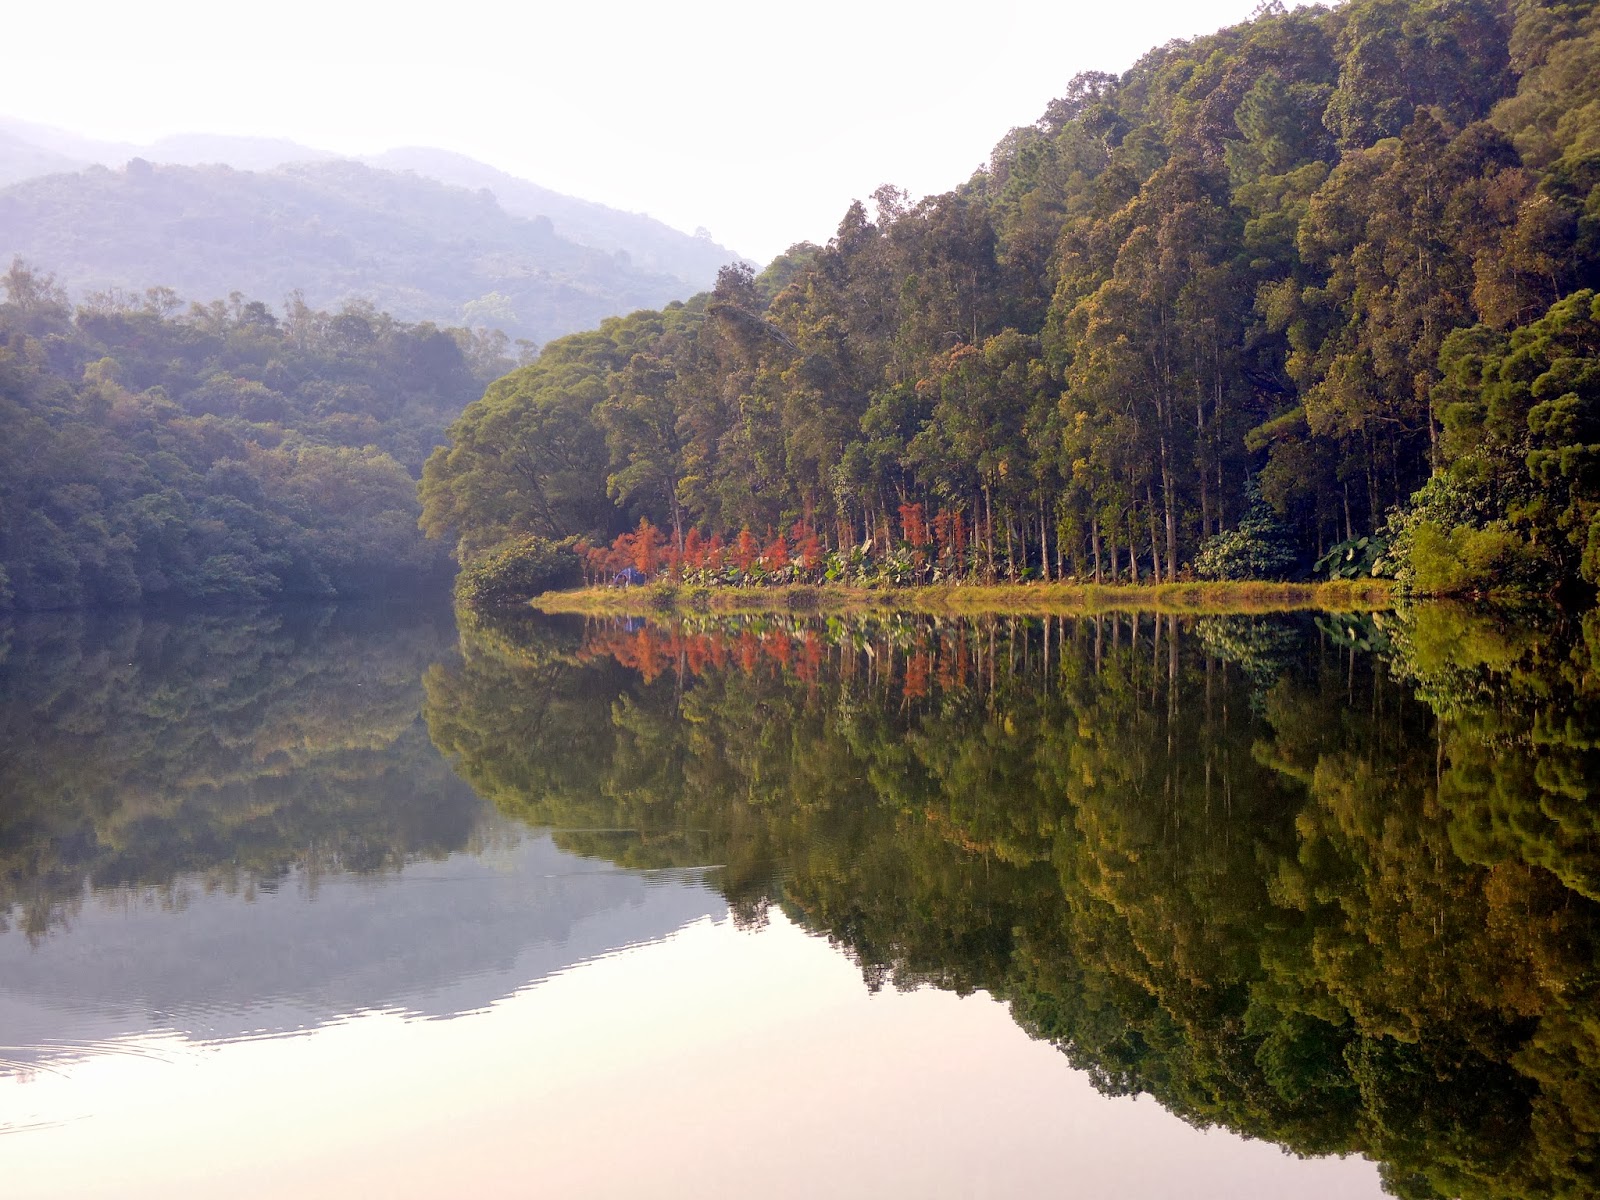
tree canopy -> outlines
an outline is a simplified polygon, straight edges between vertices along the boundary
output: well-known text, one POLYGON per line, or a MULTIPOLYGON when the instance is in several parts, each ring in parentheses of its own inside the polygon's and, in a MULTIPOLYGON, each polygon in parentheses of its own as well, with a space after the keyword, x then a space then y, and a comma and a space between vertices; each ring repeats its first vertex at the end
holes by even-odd
POLYGON ((428 524, 473 551, 513 530, 607 539, 646 518, 675 538, 803 528, 835 551, 866 543, 887 551, 903 504, 960 523, 989 575, 1169 580, 1233 554, 1241 523, 1260 520, 1256 488, 1282 530, 1271 571, 1306 573, 1335 546, 1375 537, 1400 547, 1366 562, 1434 591, 1600 579, 1589 541, 1596 496, 1588 390, 1595 349, 1583 323, 1600 276, 1600 115, 1590 66, 1600 44, 1600 10, 1586 0, 1353 0, 1336 8, 1264 6, 1249 23, 1153 49, 1122 75, 1083 74, 1035 122, 1005 135, 982 170, 953 191, 914 202, 891 186, 850 207, 827 246, 799 244, 757 276, 732 266, 695 302, 604 324, 507 380, 496 403, 468 412, 425 475, 428 524), (579 444, 598 464, 580 478, 537 465, 538 485, 504 486, 557 413, 561 447, 579 444), (508 408, 511 393, 540 397, 519 419, 508 408), (1528 373, 1526 400, 1511 398, 1508 380, 1528 373))
POLYGON ((252 599, 274 595, 327 596, 366 591, 444 571, 444 555, 417 533, 416 471, 462 406, 508 366, 502 338, 403 323, 362 304, 329 314, 294 299, 281 316, 236 294, 229 301, 185 306, 171 289, 97 295, 74 309, 51 278, 17 261, 4 276, 0 316, 0 594, 0 608, 46 609, 170 599, 252 599))

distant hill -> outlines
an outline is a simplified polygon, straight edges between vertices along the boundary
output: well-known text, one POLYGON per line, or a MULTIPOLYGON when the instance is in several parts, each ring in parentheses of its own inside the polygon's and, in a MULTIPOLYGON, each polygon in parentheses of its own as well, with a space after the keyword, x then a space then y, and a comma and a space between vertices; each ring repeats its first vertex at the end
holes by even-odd
POLYGON ((362 160, 376 167, 408 172, 459 186, 491 191, 508 212, 523 217, 548 216, 558 234, 589 247, 627 254, 633 263, 644 270, 669 274, 703 287, 710 286, 720 268, 740 256, 705 236, 690 236, 644 214, 631 213, 558 193, 462 155, 438 149, 412 147, 395 149, 362 160))
POLYGON ((318 161, 339 157, 333 153, 280 138, 189 133, 169 136, 146 145, 90 138, 60 129, 0 116, 0 177, 9 182, 64 170, 76 170, 95 165, 118 168, 136 156, 154 162, 184 165, 223 164, 243 170, 267 170, 291 162, 318 161), (21 174, 6 168, 13 156, 20 164, 30 155, 49 165, 21 174))
POLYGON ((240 289, 275 306, 287 290, 301 289, 312 305, 330 306, 359 295, 406 319, 486 323, 513 336, 542 341, 638 304, 656 304, 709 288, 719 268, 740 256, 703 235, 692 236, 648 216, 561 194, 463 155, 435 148, 405 146, 359 160, 374 173, 350 171, 357 161, 286 139, 203 134, 179 134, 145 145, 97 139, 0 116, 0 187, 36 181, 17 204, 0 206, 0 255, 25 254, 78 292, 165 284, 204 302, 240 289), (160 211, 141 211, 141 204, 157 203, 147 188, 94 175, 76 184, 37 182, 46 176, 107 167, 116 179, 132 159, 159 166, 225 167, 298 179, 227 179, 217 172, 185 182, 164 174, 160 211), (505 216, 537 223, 532 229, 501 221, 492 232, 479 198, 448 201, 428 181, 491 193, 505 216), (283 261, 254 265, 244 277, 230 278, 212 268, 219 258, 232 262, 268 250, 283 261), (373 244, 373 238, 424 212, 429 230, 411 232, 404 247, 373 244), (213 247, 201 230, 229 222, 259 226, 242 241, 213 247), (430 237, 447 262, 425 267, 417 261, 430 237), (558 241, 601 252, 587 258, 549 243, 551 230, 558 241), (284 221, 314 224, 316 236, 297 236, 284 221), (321 260, 341 237, 348 253, 336 261, 321 260), (466 215, 470 235, 442 223, 466 215), (44 198, 70 207, 53 215, 44 198), (368 202, 376 209, 365 218, 355 211, 368 202), (279 209, 292 190, 291 212, 279 209), (142 250, 123 243, 129 233, 142 250))
POLYGON ((183 134, 163 138, 120 159, 99 165, 118 166, 132 157, 141 157, 153 162, 187 165, 226 165, 241 170, 268 170, 290 163, 334 160, 338 155, 285 139, 198 134, 183 134))
POLYGON ((19 137, 0 127, 0 186, 50 173, 75 170, 83 164, 78 160, 19 137))
POLYGON ((156 165, 137 157, 120 170, 99 167, 23 180, 0 191, 0 263, 18 255, 57 275, 75 294, 166 285, 188 299, 207 301, 237 291, 276 307, 298 290, 313 307, 328 308, 363 298, 403 319, 486 326, 539 343, 633 309, 659 306, 709 286, 718 265, 737 256, 679 233, 700 255, 693 261, 661 251, 679 270, 651 269, 639 261, 655 254, 641 245, 638 259, 618 233, 615 250, 590 247, 558 232, 552 217, 514 215, 492 194, 345 160, 297 163, 262 172, 227 167, 156 165))

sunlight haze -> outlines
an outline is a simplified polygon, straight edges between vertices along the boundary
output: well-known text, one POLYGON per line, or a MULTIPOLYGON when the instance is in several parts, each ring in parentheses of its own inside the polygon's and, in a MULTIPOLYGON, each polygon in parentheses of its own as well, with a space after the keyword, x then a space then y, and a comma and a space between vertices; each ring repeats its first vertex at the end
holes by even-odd
POLYGON ((673 6, 629 2, 604 5, 344 5, 291 0, 267 10, 176 0, 133 6, 98 1, 65 9, 38 5, 7 14, 11 59, 0 83, 0 114, 102 139, 138 143, 190 132, 282 137, 341 154, 370 154, 395 146, 423 145, 455 150, 559 191, 650 214, 686 231, 705 226, 718 241, 762 261, 798 240, 827 240, 849 202, 888 181, 918 196, 948 189, 964 180, 1011 127, 1033 121, 1079 70, 1122 70, 1154 43, 1200 34, 1249 17, 1254 0, 1148 0, 1122 5, 998 3, 976 11, 915 5, 829 1, 782 7, 713 0, 673 6))

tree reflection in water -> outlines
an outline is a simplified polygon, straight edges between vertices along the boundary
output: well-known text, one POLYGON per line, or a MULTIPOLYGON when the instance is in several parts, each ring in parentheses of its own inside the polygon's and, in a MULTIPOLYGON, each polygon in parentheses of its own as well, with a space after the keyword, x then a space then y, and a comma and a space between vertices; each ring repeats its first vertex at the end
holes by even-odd
POLYGON ((434 740, 475 788, 506 812, 554 830, 563 848, 636 867, 722 863, 718 884, 743 921, 758 923, 773 904, 850 953, 872 986, 984 989, 1004 999, 1029 1033, 1054 1042, 1107 1093, 1148 1093, 1186 1120, 1271 1139, 1300 1154, 1360 1152, 1380 1162, 1388 1189, 1405 1197, 1588 1195, 1600 1163, 1600 1007, 1596 1007, 1600 813, 1594 804, 1600 621, 1429 607, 1384 617, 937 619, 552 624, 529 618, 463 620, 461 661, 429 668, 425 711, 434 740))

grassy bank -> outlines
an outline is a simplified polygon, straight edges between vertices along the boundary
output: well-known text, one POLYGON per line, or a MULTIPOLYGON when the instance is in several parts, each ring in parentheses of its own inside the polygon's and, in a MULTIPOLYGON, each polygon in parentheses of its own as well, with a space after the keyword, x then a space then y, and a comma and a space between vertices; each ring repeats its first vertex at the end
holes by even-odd
POLYGON ((673 612, 743 614, 782 612, 854 613, 907 612, 946 615, 1008 614, 1013 615, 1084 614, 1115 611, 1190 614, 1260 613, 1302 610, 1335 611, 1367 611, 1392 607, 1392 585, 1384 580, 1306 584, 1258 582, 1137 585, 1022 584, 938 586, 876 589, 801 585, 767 588, 685 588, 662 584, 631 588, 594 588, 546 593, 531 600, 543 612, 607 616, 647 615, 673 612))

